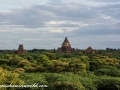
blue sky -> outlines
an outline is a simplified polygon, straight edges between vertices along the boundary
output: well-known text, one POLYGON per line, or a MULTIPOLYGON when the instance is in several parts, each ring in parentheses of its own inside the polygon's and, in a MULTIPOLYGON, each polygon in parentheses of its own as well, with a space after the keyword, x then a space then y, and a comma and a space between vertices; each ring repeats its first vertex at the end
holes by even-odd
POLYGON ((33 48, 42 49, 51 49, 61 47, 62 42, 63 42, 65 37, 68 37, 68 39, 72 47, 81 49, 85 49, 89 46, 91 46, 95 49, 104 49, 108 47, 113 48, 120 48, 120 0, 3 0, 5 1, 0 1, 0 37, 1 35, 0 42, 0 49, 17 49, 19 45, 19 44, 23 44, 25 49, 35 49, 33 48))

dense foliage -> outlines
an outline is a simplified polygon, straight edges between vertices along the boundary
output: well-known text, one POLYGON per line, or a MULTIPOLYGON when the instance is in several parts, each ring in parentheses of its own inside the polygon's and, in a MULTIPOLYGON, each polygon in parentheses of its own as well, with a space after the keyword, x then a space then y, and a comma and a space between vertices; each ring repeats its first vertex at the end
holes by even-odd
POLYGON ((98 54, 85 54, 80 51, 72 53, 56 53, 52 51, 48 50, 29 50, 27 54, 23 55, 18 55, 11 52, 0 52, 0 85, 8 85, 12 83, 12 84, 17 85, 31 85, 36 84, 43 85, 47 85, 47 87, 35 87, 13 88, 4 87, 0 88, 0 90, 27 90, 25 89, 34 90, 120 90, 120 55, 119 50, 114 50, 110 52, 108 52, 104 50, 98 50, 98 54))

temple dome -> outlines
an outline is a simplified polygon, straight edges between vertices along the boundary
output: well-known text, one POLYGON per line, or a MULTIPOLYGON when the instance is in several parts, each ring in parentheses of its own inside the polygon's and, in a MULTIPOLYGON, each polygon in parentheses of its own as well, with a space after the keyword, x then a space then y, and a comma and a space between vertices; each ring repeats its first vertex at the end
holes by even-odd
POLYGON ((66 36, 65 39, 63 43, 62 42, 62 46, 71 46, 66 36))
POLYGON ((63 42, 61 47, 59 49, 58 47, 58 52, 72 52, 77 51, 73 48, 72 48, 66 36, 65 39, 63 42))

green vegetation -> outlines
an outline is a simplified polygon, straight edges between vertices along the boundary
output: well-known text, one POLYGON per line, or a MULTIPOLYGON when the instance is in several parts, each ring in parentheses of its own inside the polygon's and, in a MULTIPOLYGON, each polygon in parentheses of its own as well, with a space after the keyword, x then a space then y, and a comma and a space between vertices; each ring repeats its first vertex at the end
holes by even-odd
POLYGON ((105 50, 98 50, 98 54, 85 54, 81 52, 67 53, 54 53, 53 51, 47 50, 39 50, 33 49, 35 50, 29 50, 27 54, 23 55, 17 55, 12 53, 12 51, 8 52, 0 52, 0 85, 10 85, 11 83, 14 85, 31 85, 35 84, 42 85, 47 85, 43 87, 16 87, 11 88, 7 87, 1 87, 0 90, 50 90, 120 90, 120 55, 119 50, 115 50, 108 52, 105 50))

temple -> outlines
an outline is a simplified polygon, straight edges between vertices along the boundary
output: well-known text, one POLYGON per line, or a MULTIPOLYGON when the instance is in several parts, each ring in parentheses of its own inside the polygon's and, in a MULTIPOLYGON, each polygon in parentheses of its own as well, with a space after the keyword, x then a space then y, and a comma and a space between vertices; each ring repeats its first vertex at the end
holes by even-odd
POLYGON ((89 46, 84 52, 84 53, 89 54, 97 54, 97 51, 91 48, 93 47, 89 46))
POLYGON ((26 54, 27 52, 28 51, 24 50, 24 48, 22 44, 20 44, 17 51, 14 53, 21 54, 26 54))
POLYGON ((66 36, 65 39, 63 43, 62 44, 61 48, 58 48, 58 52, 71 52, 75 51, 75 49, 71 47, 71 46, 66 36))

